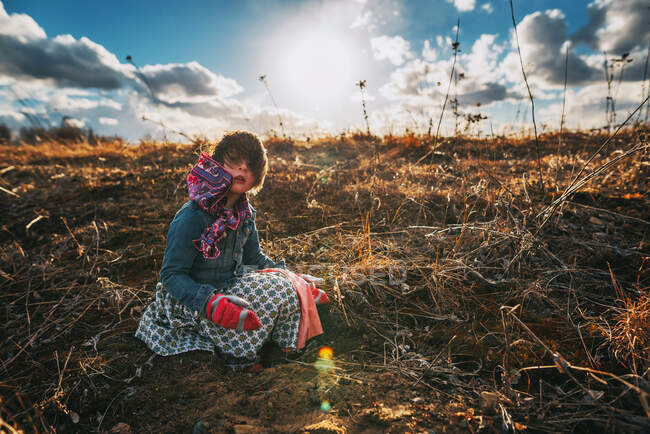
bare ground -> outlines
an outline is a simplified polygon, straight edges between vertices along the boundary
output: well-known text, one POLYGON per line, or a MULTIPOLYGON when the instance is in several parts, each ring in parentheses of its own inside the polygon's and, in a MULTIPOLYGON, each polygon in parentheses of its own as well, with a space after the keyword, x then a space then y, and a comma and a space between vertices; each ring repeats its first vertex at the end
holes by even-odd
POLYGON ((300 354, 287 359, 269 345, 264 354, 265 370, 254 374, 229 374, 218 355, 197 352, 168 358, 157 357, 132 335, 143 309, 152 298, 162 258, 167 227, 177 209, 186 200, 185 177, 200 147, 147 143, 134 147, 118 143, 98 145, 50 143, 37 146, 1 147, 0 185, 3 204, 0 238, 0 283, 4 326, 0 335, 0 416, 5 430, 76 432, 190 432, 197 421, 204 421, 205 432, 364 432, 643 431, 648 429, 650 297, 648 293, 648 147, 643 131, 625 133, 596 155, 581 177, 632 148, 642 146, 593 179, 550 214, 539 214, 564 191, 605 137, 571 134, 559 148, 557 135, 542 140, 543 192, 540 186, 532 143, 526 139, 450 139, 420 162, 429 145, 426 139, 410 136, 382 139, 340 137, 309 144, 277 139, 267 141, 272 166, 264 190, 253 199, 266 252, 276 258, 285 257, 291 268, 327 278, 322 287, 334 302, 320 309, 325 331, 300 354), (325 371, 316 368, 318 350, 326 344, 334 350, 334 365, 325 371))

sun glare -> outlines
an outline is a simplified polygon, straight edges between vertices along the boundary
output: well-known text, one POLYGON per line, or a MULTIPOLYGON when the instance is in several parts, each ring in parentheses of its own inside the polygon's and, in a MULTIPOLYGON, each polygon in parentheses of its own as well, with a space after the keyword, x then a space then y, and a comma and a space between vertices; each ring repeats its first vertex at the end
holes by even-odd
POLYGON ((294 95, 309 103, 312 109, 321 109, 340 102, 342 97, 346 99, 354 90, 354 83, 359 77, 359 47, 354 39, 332 29, 304 29, 302 34, 297 34, 288 41, 278 59, 278 73, 282 76, 282 80, 291 90, 294 95))

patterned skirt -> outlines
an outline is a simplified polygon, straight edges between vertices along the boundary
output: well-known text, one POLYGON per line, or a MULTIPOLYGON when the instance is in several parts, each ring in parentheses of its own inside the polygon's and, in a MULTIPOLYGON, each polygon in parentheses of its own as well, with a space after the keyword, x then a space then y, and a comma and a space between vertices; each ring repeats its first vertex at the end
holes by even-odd
POLYGON ((236 280, 234 284, 222 291, 226 294, 236 295, 250 301, 249 309, 256 313, 262 325, 258 330, 240 331, 224 328, 213 323, 202 315, 194 316, 192 312, 169 294, 159 282, 154 300, 145 310, 135 335, 158 355, 167 356, 195 350, 217 351, 225 356, 228 366, 235 370, 241 370, 259 360, 259 351, 265 342, 271 340, 282 348, 296 348, 298 336, 301 311, 300 304, 296 291, 289 279, 279 273, 249 273, 236 280))

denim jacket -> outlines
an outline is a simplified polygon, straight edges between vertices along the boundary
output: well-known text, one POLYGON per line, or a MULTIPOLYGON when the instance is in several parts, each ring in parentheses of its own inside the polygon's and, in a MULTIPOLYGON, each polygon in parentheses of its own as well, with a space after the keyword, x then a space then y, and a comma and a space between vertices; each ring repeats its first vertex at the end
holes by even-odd
POLYGON ((259 244, 258 232, 255 223, 255 210, 251 207, 253 217, 240 223, 236 230, 227 229, 225 238, 219 241, 217 246, 221 253, 217 259, 205 259, 192 242, 200 237, 205 228, 213 224, 215 218, 205 212, 193 201, 188 201, 179 210, 172 221, 168 232, 165 253, 160 275, 163 286, 170 294, 197 315, 203 312, 208 299, 216 290, 224 288, 233 283, 236 279, 253 270, 272 267, 285 268, 284 261, 276 263, 263 253, 259 244))

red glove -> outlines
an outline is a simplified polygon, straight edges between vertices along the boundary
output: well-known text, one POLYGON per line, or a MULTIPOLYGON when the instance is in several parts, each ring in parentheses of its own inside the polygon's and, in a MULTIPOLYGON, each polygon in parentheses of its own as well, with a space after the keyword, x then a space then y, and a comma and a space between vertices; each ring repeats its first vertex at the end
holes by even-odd
POLYGON ((210 299, 206 305, 206 314, 207 318, 216 324, 225 328, 240 330, 254 330, 259 329, 262 325, 255 313, 245 307, 249 302, 236 296, 229 296, 222 294, 215 294, 210 299))
POLYGON ((306 274, 294 273, 303 279, 307 284, 312 294, 315 304, 319 305, 329 303, 330 299, 324 291, 317 288, 315 284, 323 281, 323 279, 319 278, 306 274))
POLYGON ((311 291, 315 304, 319 305, 329 303, 330 301, 329 297, 327 295, 324 291, 317 288, 316 287, 313 282, 307 281, 306 281, 311 291))

